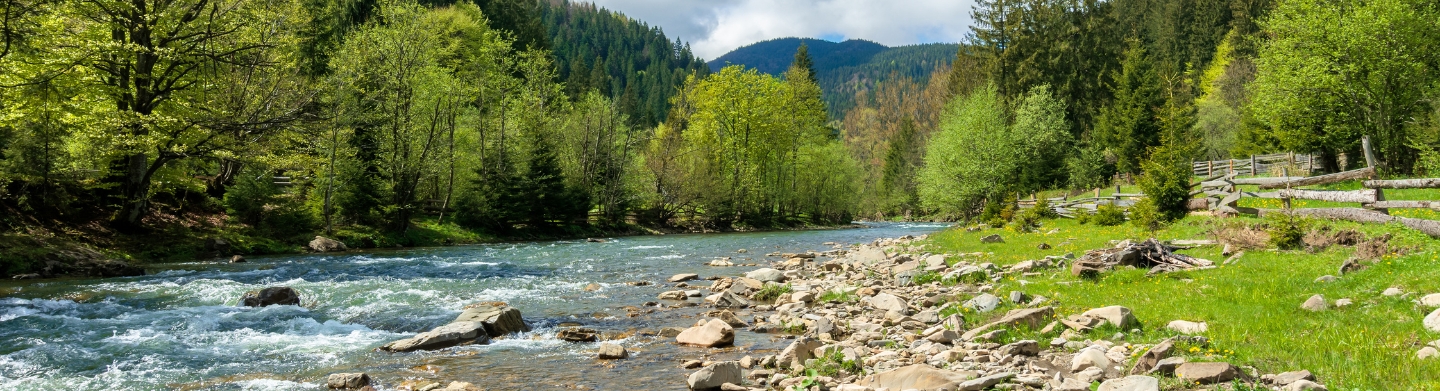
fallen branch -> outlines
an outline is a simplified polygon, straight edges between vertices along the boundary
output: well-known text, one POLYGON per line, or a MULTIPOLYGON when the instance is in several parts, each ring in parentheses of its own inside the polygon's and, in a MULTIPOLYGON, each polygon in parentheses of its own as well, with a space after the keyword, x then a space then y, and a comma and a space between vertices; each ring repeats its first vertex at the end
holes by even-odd
POLYGON ((1348 191, 1303 190, 1300 189, 1282 189, 1277 194, 1282 198, 1326 201, 1331 202, 1372 203, 1378 201, 1378 194, 1377 190, 1371 189, 1348 191))

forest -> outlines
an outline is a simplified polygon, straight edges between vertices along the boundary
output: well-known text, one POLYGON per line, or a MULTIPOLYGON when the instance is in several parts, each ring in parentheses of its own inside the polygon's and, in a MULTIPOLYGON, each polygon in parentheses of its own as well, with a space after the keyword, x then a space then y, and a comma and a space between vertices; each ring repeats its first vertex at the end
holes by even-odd
POLYGON ((590 26, 616 17, 587 6, 523 1, 423 4, 413 0, 349 1, 142 0, 138 1, 6 0, 0 82, 0 193, 10 234, 104 239, 98 242, 179 240, 178 248, 196 247, 204 236, 227 238, 242 253, 292 251, 316 235, 329 235, 361 247, 430 244, 424 235, 506 238, 571 236, 633 231, 635 225, 688 230, 741 229, 849 222, 858 168, 826 125, 825 107, 809 69, 797 68, 780 78, 734 67, 712 74, 680 44, 641 24, 590 26), (630 38, 586 43, 576 38, 626 30, 630 38), (545 31, 542 19, 566 17, 579 21, 545 31))
POLYGON ((498 238, 567 237, 662 230, 703 231, 845 224, 856 218, 957 220, 993 216, 1003 201, 1039 191, 1135 184, 1152 196, 1139 215, 1164 220, 1180 216, 1190 160, 1289 151, 1316 154, 1327 172, 1356 165, 1360 136, 1373 137, 1382 173, 1393 176, 1440 172, 1440 48, 1440 9, 1419 0, 979 0, 973 10, 974 32, 950 60, 927 70, 887 68, 876 62, 842 68, 876 81, 853 86, 840 108, 826 103, 821 88, 827 82, 802 44, 780 74, 732 65, 713 71, 683 43, 642 22, 593 5, 559 0, 261 0, 4 0, 0 78, 0 205, 7 236, 46 236, 121 247, 163 239, 180 245, 146 257, 194 256, 201 237, 225 237, 248 253, 292 251, 314 235, 332 236, 358 247, 440 244, 498 238))
POLYGON ((1433 175, 1440 171, 1440 103, 1436 102, 1440 77, 1440 49, 1430 43, 1440 36, 1440 12, 1432 1, 1246 0, 1215 1, 1165 0, 1067 1, 1053 0, 982 0, 973 8, 974 30, 950 68, 937 68, 929 81, 903 80, 862 92, 857 105, 840 119, 843 139, 864 168, 860 216, 879 218, 925 216, 955 219, 993 216, 1004 202, 1045 190, 1083 191, 1117 184, 1136 185, 1153 201, 1139 205, 1141 214, 1163 221, 1183 214, 1192 161, 1284 152, 1315 154, 1324 173, 1365 165, 1359 154, 1362 135, 1372 138, 1382 176, 1433 175))

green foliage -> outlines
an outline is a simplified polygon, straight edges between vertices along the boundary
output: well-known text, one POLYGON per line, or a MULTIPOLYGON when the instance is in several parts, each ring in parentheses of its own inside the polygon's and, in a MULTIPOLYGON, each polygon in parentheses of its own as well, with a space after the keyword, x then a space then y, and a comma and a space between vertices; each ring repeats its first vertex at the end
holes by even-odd
POLYGON ((1125 210, 1112 204, 1102 204, 1097 207, 1095 215, 1089 219, 1092 224, 1099 226, 1117 226, 1122 224, 1126 221, 1125 210))
POLYGON ((1309 230, 1312 223, 1307 217, 1291 213, 1271 213, 1266 220, 1267 231, 1270 235, 1269 244, 1283 250, 1291 250, 1303 248, 1305 244, 1303 240, 1305 235, 1309 230))
POLYGON ((821 293, 817 299, 819 302, 841 303, 853 303, 858 301, 859 297, 855 293, 847 291, 832 290, 821 293))
POLYGON ((1165 103, 1159 75, 1139 41, 1132 40, 1125 54, 1122 69, 1114 77, 1116 81, 1112 91, 1115 100, 1102 109, 1096 124, 1094 141, 1115 157, 1116 170, 1121 173, 1137 174, 1142 171, 1141 163, 1147 157, 1150 148, 1159 144, 1161 130, 1154 111, 1165 103))
POLYGON ((841 375, 842 371, 854 375, 863 375, 863 367, 859 362, 852 360, 847 360, 840 348, 834 348, 824 355, 816 358, 814 365, 806 365, 807 371, 813 371, 812 376, 815 375, 829 377, 837 377, 841 375))
POLYGON ((1257 62, 1259 73, 1253 86, 1255 115, 1276 134, 1285 147, 1301 152, 1320 152, 1333 156, 1354 149, 1362 135, 1370 135, 1382 169, 1403 173, 1412 172, 1417 152, 1407 145, 1406 123, 1429 110, 1436 81, 1440 79, 1440 50, 1435 50, 1434 37, 1440 36, 1440 11, 1432 2, 1416 0, 1344 1, 1295 0, 1280 2, 1264 24, 1267 34, 1275 38, 1261 45, 1257 62))
POLYGON ((1035 88, 1017 107, 1017 120, 1014 127, 1007 123, 1006 114, 995 87, 991 85, 966 97, 956 99, 947 107, 940 130, 932 138, 925 157, 925 166, 920 171, 918 188, 922 206, 948 215, 973 216, 985 200, 1009 192, 1030 192, 1055 183, 1061 175, 1057 165, 1044 162, 1063 162, 1062 151, 1070 142, 1063 124, 1063 106, 1051 96, 1045 87, 1035 88))
POLYGON ((775 284, 767 284, 753 295, 752 298, 758 301, 765 302, 772 302, 784 295, 792 293, 794 288, 789 284, 775 284))
POLYGON ((942 282, 943 274, 932 271, 923 271, 919 274, 912 277, 912 282, 917 285, 923 285, 935 282, 942 282))

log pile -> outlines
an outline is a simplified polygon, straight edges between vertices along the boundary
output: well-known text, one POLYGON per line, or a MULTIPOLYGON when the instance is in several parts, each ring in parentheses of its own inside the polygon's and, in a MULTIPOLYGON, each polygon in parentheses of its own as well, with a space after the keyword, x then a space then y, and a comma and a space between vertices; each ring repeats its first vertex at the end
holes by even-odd
POLYGON ((1161 243, 1152 237, 1144 242, 1136 243, 1129 241, 1123 242, 1113 248, 1107 249, 1092 250, 1072 264, 1072 274, 1078 277, 1093 277, 1102 272, 1123 266, 1150 269, 1149 275, 1161 273, 1214 267, 1214 263, 1208 260, 1175 253, 1176 248, 1161 243))

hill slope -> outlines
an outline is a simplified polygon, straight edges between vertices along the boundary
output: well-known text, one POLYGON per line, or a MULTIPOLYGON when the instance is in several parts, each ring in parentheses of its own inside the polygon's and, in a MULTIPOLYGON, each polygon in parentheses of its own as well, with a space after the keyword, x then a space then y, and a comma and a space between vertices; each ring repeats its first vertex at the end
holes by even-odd
POLYGON ((728 65, 741 65, 774 75, 782 74, 790 65, 797 49, 802 43, 806 45, 814 61, 819 80, 832 117, 836 118, 853 106, 857 93, 871 90, 875 83, 887 80, 893 75, 912 78, 924 84, 936 67, 949 66, 959 49, 959 44, 931 44, 891 47, 865 40, 850 40, 839 43, 809 38, 781 38, 744 46, 707 63, 711 70, 716 71, 728 65))

